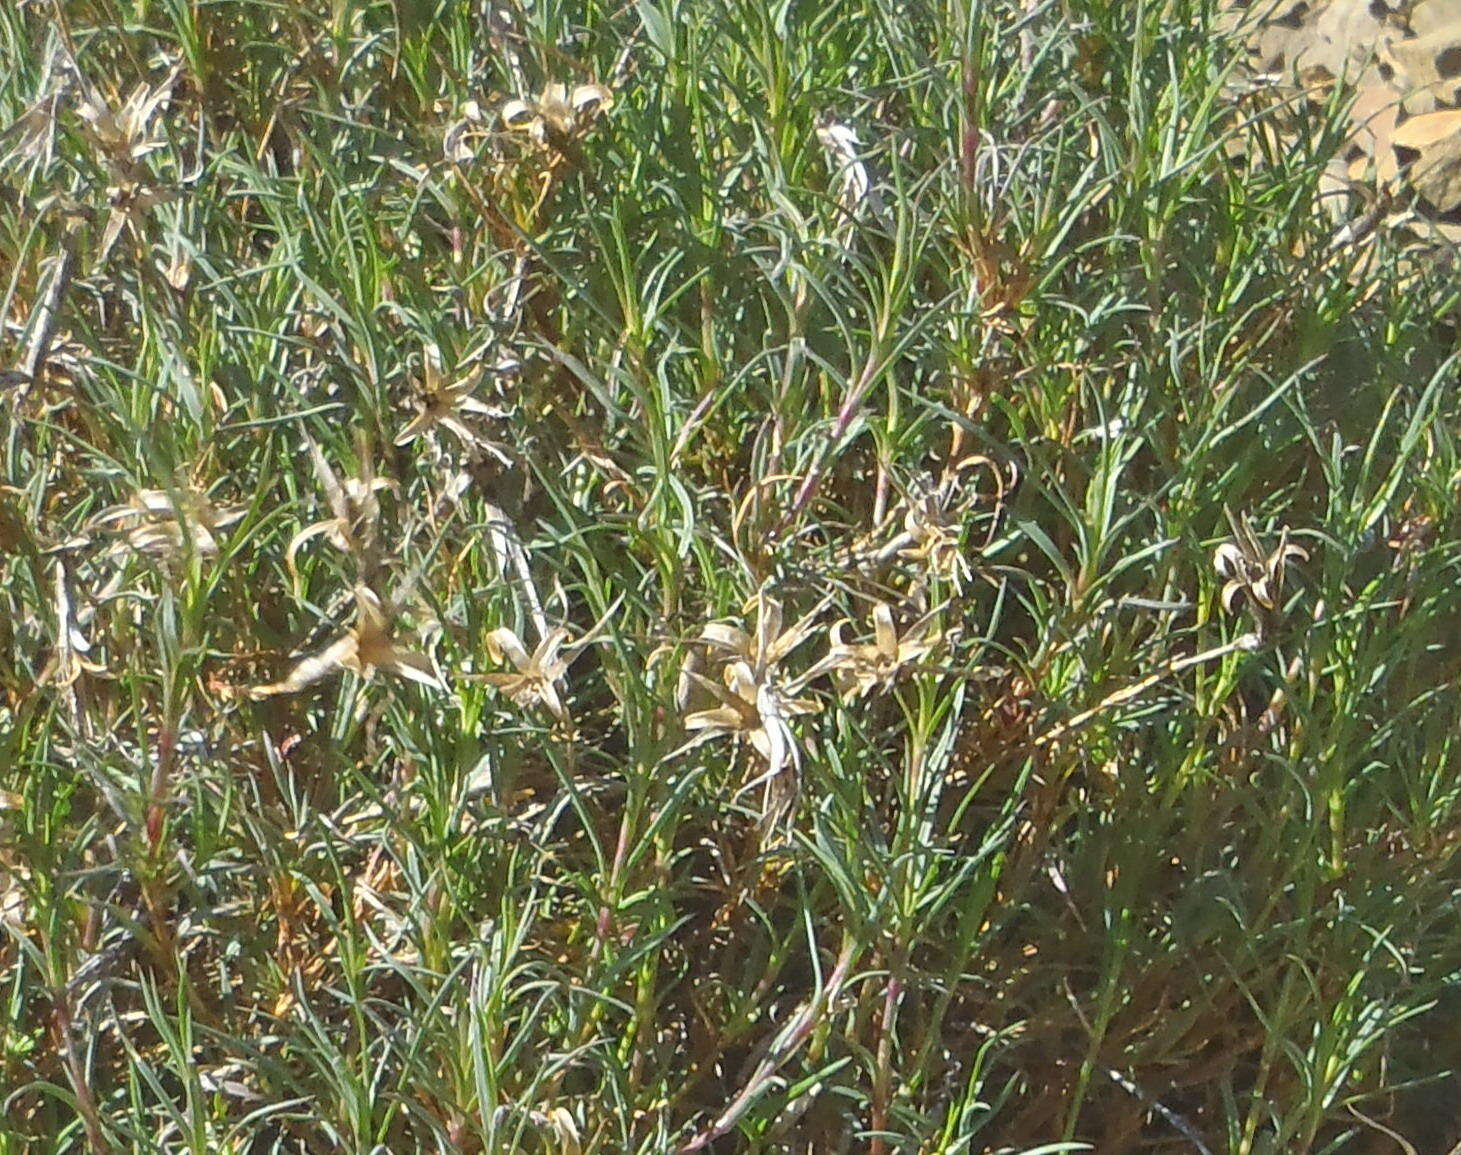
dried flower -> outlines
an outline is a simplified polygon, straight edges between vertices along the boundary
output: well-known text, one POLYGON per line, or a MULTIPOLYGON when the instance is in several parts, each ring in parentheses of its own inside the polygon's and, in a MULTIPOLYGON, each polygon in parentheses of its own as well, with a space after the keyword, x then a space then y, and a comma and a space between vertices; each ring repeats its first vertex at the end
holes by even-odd
POLYGON ((503 691, 519 707, 528 707, 541 702, 556 720, 566 724, 571 720, 562 695, 566 671, 584 650, 595 642, 609 614, 579 641, 570 646, 564 646, 571 634, 561 625, 548 631, 530 655, 520 637, 511 628, 499 627, 487 636, 488 652, 495 662, 506 660, 515 668, 512 672, 482 674, 483 680, 503 691))
POLYGON ((86 132, 116 182, 106 190, 110 209, 96 259, 98 264, 104 262, 125 228, 140 236, 138 223, 152 208, 174 195, 158 188, 143 158, 166 145, 166 138, 150 133, 150 121, 169 96, 179 72, 175 70, 155 89, 141 83, 117 110, 93 87, 83 81, 77 109, 86 132))
POLYGON ((57 120, 61 102, 59 92, 51 92, 42 96, 32 104, 14 121, 0 132, 0 164, 39 162, 47 166, 53 157, 57 120))
POLYGON ((500 114, 504 125, 511 130, 527 132, 538 143, 561 144, 581 131, 598 113, 612 105, 612 95, 609 89, 599 84, 584 84, 569 90, 564 84, 548 83, 536 100, 514 99, 504 103, 500 114))
POLYGON ((518 706, 527 707, 540 701, 557 720, 566 722, 568 715, 560 691, 566 671, 576 653, 564 655, 561 650, 569 635, 566 629, 559 627, 550 630, 531 654, 517 634, 509 628, 501 627, 491 632, 487 638, 489 652, 494 661, 501 662, 505 657, 514 667, 513 673, 490 673, 483 676, 486 681, 502 690, 518 706))
POLYGON ((162 270, 164 278, 176 292, 184 292, 191 280, 193 267, 193 257, 186 252, 175 242, 167 264, 162 270))
POLYGON ((103 158, 118 176, 130 179, 137 175, 135 162, 166 145, 165 138, 149 133, 149 125, 155 113, 168 98, 179 73, 175 70, 158 87, 150 88, 144 83, 137 85, 124 103, 114 111, 110 103, 93 87, 83 82, 82 93, 77 108, 87 135, 103 154, 103 158))
POLYGON ((780 602, 765 595, 763 590, 755 599, 756 623, 753 634, 731 623, 715 622, 707 624, 701 632, 700 641, 729 658, 745 661, 759 678, 779 666, 784 659, 812 633, 814 621, 826 605, 825 598, 793 625, 783 630, 784 611, 780 602))
POLYGON ((814 701, 791 696, 773 681, 758 677, 748 663, 738 660, 724 666, 722 684, 692 672, 689 678, 714 696, 718 704, 711 708, 690 713, 683 719, 686 729, 700 734, 691 746, 718 736, 731 736, 748 742, 768 761, 768 774, 774 776, 789 762, 799 766, 800 754, 786 720, 791 717, 814 712, 819 708, 814 701))
POLYGON ((141 239, 139 223, 153 207, 170 199, 173 194, 162 191, 149 184, 137 182, 127 182, 107 188, 107 194, 110 211, 103 232, 96 258, 97 265, 105 262, 124 230, 130 230, 135 238, 141 239))
POLYGON ((53 40, 50 44, 41 69, 41 79, 36 91, 36 98, 13 122, 0 132, 0 165, 8 165, 13 162, 36 163, 45 168, 53 160, 57 126, 63 99, 72 86, 73 76, 67 53, 60 42, 53 40))
POLYGON ((12 849, 18 846, 15 836, 16 820, 29 809, 23 795, 0 789, 0 928, 22 932, 33 915, 26 895, 31 892, 31 869, 22 856, 12 849))
POLYGON ((795 696, 790 686, 778 678, 780 663, 812 633, 812 624, 825 604, 825 599, 790 627, 784 630, 782 604, 761 592, 756 598, 756 625, 753 633, 728 623, 711 623, 702 630, 700 642, 725 659, 718 680, 700 674, 693 654, 682 669, 680 701, 685 728, 696 735, 681 749, 687 750, 718 737, 727 736, 750 745, 766 760, 766 770, 741 789, 748 790, 765 782, 767 791, 766 813, 770 814, 773 783, 789 767, 796 770, 800 764, 800 751, 787 719, 816 711, 816 702, 795 696), (691 710, 693 691, 698 689, 712 704, 708 708, 691 710))
POLYGON ((476 100, 469 100, 462 106, 460 118, 448 124, 443 134, 443 153, 446 159, 455 164, 464 164, 475 158, 474 141, 485 134, 486 117, 476 100))
POLYGON ((397 436, 394 443, 403 447, 438 425, 448 429, 470 449, 486 448, 492 451, 506 463, 508 459, 493 444, 478 436, 461 419, 459 414, 470 413, 487 416, 501 416, 500 412, 471 395, 483 376, 483 367, 479 364, 450 383, 445 382, 439 348, 435 344, 426 346, 423 357, 423 378, 420 391, 420 412, 397 436))
POLYGON ((927 615, 912 625, 900 636, 895 626, 891 609, 886 603, 878 602, 873 611, 874 642, 870 643, 846 643, 842 635, 847 619, 832 625, 830 652, 803 677, 806 682, 824 673, 830 673, 842 699, 847 702, 859 698, 876 688, 890 686, 904 667, 921 660, 939 644, 942 635, 933 627, 933 614, 927 615))
POLYGON ((348 478, 342 482, 336 475, 313 440, 308 438, 307 443, 316 475, 324 490, 332 516, 307 527, 294 536, 286 550, 286 565, 297 580, 295 558, 300 547, 310 538, 321 535, 339 550, 363 562, 367 561, 374 545, 380 513, 376 492, 395 487, 391 480, 375 477, 370 448, 362 442, 360 446, 361 476, 348 478))
POLYGON ((318 653, 302 659, 282 682, 256 687, 251 691, 251 697, 260 698, 297 692, 341 670, 348 670, 368 680, 378 669, 436 689, 444 689, 428 657, 402 649, 395 641, 389 611, 379 596, 365 586, 356 586, 355 593, 357 612, 356 621, 350 631, 318 653))
POLYGON ((92 520, 93 528, 113 527, 124 533, 131 548, 140 553, 165 556, 177 555, 190 545, 202 556, 215 556, 219 549, 217 531, 239 521, 246 511, 241 508, 220 509, 214 506, 206 494, 189 487, 176 490, 144 490, 135 495, 128 503, 109 508, 92 520))
POLYGON ((1233 539, 1218 546, 1213 555, 1213 566, 1219 576, 1227 579, 1221 593, 1221 603, 1227 612, 1234 613, 1239 596, 1246 598, 1257 616, 1261 618, 1276 611, 1282 592, 1287 564, 1290 559, 1308 560, 1309 554, 1302 546, 1288 542, 1288 527, 1281 529, 1278 545, 1265 556, 1246 516, 1237 519, 1229 512, 1228 517, 1234 533, 1233 539))
POLYGON ((903 519, 904 530, 898 540, 902 543, 897 555, 921 563, 930 573, 948 580, 957 588, 971 576, 971 569, 959 543, 962 528, 957 512, 949 508, 950 486, 927 486, 910 500, 903 519))
POLYGON ((825 153, 827 164, 838 186, 838 204, 848 226, 867 213, 878 221, 886 217, 886 207, 874 186, 867 166, 858 153, 862 146, 855 129, 826 116, 815 129, 815 134, 825 153))
MULTIPOLYGON (((577 1123, 572 1114, 567 1108, 558 1105, 545 1112, 535 1109, 528 1109, 524 1113, 528 1123, 539 1129, 545 1138, 546 1149, 553 1151, 557 1155, 582 1155, 582 1143, 577 1123)), ((495 1116, 498 1126, 502 1126, 516 1108, 504 1104, 498 1107, 495 1116)))

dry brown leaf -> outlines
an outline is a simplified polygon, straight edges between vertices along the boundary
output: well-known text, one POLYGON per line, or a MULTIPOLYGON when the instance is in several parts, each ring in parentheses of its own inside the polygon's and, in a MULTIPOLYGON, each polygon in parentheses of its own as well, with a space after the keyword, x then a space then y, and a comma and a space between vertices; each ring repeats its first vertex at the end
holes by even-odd
POLYGON ((1393 135, 1393 144, 1399 160, 1404 164, 1406 151, 1418 154, 1410 160, 1406 177, 1417 193, 1439 212, 1448 213, 1461 207, 1461 110, 1446 110, 1415 117, 1398 126, 1393 135))
POLYGON ((1411 6, 1408 19, 1410 30, 1417 36, 1425 36, 1449 29, 1455 31, 1461 28, 1461 0, 1417 0, 1411 6))
POLYGON ((1348 171, 1351 179, 1361 179, 1369 175, 1383 186, 1392 182, 1399 172, 1391 145, 1400 107, 1400 94, 1390 85, 1380 82, 1361 86, 1350 109, 1351 141, 1362 152, 1351 163, 1348 171))
POLYGON ((1374 74, 1376 52, 1403 31, 1384 8, 1370 5, 1367 0, 1332 0, 1328 3, 1310 3, 1305 0, 1271 0, 1249 5, 1230 4, 1222 25, 1246 37, 1250 63, 1260 72, 1303 73, 1314 79, 1346 77, 1357 82, 1374 74))
POLYGON ((1385 58, 1395 73, 1394 83, 1407 93, 1406 109, 1414 115, 1432 111, 1439 105, 1454 104, 1461 79, 1461 23, 1451 27, 1439 29, 1426 35, 1394 40, 1386 46, 1385 58))
POLYGON ((169 100, 180 70, 175 69, 157 86, 151 89, 144 83, 136 86, 125 102, 118 104, 84 81, 77 109, 85 130, 114 172, 124 179, 133 179, 136 173, 135 162, 166 145, 166 138, 150 132, 150 123, 159 109, 169 100))

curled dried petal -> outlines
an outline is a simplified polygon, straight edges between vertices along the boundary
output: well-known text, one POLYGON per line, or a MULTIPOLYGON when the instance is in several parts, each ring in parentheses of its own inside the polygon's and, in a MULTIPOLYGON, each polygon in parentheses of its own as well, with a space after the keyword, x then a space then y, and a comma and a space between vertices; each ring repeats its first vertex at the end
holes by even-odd
POLYGON ((524 644, 514 631, 506 627, 499 627, 491 632, 486 639, 489 653, 493 660, 501 662, 504 654, 517 670, 524 671, 530 667, 530 658, 524 644))
POLYGON ((503 124, 508 128, 514 130, 526 130, 531 124, 539 119, 539 114, 535 106, 521 99, 514 99, 506 102, 503 106, 500 114, 503 124))
POLYGON ((1214 552, 1212 564, 1218 574, 1226 578, 1232 578, 1242 572, 1244 558, 1241 550, 1234 543, 1222 543, 1214 552))
POLYGON ((575 112, 579 114, 596 112, 610 107, 613 102, 612 92, 606 87, 595 82, 579 86, 573 90, 569 101, 575 112))

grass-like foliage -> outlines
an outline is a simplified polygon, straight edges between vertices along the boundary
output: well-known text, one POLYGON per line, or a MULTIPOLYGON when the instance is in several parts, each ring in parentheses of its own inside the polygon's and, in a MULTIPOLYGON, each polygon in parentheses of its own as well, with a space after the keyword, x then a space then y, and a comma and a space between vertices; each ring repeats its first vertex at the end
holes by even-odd
POLYGON ((1454 268, 1386 230, 1341 230, 1318 198, 1344 95, 1295 109, 1243 83, 1201 3, 669 0, 520 5, 435 0, 10 0, 0 8, 0 971, 0 1152, 392 1152, 1445 1152, 1454 1139, 1461 803, 1455 735, 1461 627, 1454 268))

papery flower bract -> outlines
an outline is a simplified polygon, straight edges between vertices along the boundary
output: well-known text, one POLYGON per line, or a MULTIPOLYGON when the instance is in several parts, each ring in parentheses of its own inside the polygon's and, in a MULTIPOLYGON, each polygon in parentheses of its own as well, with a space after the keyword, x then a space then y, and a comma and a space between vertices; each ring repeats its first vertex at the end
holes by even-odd
POLYGON ((568 669, 587 648, 599 641, 605 628, 619 607, 623 598, 616 598, 589 631, 571 644, 567 644, 572 634, 562 625, 545 631, 540 614, 534 615, 542 639, 530 654, 521 637, 509 627, 500 627, 487 634, 487 649, 492 660, 501 663, 504 659, 514 667, 512 672, 484 673, 478 677, 504 692, 517 705, 525 707, 541 702, 557 721, 566 725, 571 723, 570 714, 563 700, 564 678, 568 669))
POLYGON ((143 158, 167 145, 166 139, 149 131, 151 119, 170 94, 179 73, 175 70, 155 89, 140 83, 117 110, 93 87, 83 80, 77 110, 88 138, 96 147, 115 182, 106 190, 110 211, 101 236, 96 263, 104 263, 125 228, 140 238, 139 222, 146 213, 175 194, 158 188, 143 158))
POLYGON ((158 86, 150 88, 144 83, 136 86, 128 98, 116 110, 94 87, 84 83, 77 109, 87 134, 101 150, 110 166, 120 175, 130 176, 134 173, 133 162, 165 146, 165 137, 149 134, 149 124, 158 109, 169 96, 179 73, 175 70, 158 86))
POLYGON ((931 486, 910 500, 904 516, 903 546, 898 552, 900 557, 920 562, 931 572, 949 581, 957 588, 971 576, 971 570, 960 545, 961 525, 957 515, 948 508, 948 496, 944 487, 931 486))
POLYGON ((784 613, 781 603, 762 592, 756 597, 756 623, 754 633, 749 633, 737 625, 723 622, 711 622, 702 629, 699 640, 724 655, 745 661, 758 677, 779 666, 785 658, 813 632, 813 624, 826 604, 825 598, 789 628, 783 629, 784 613))
POLYGON ((476 156, 472 141, 484 134, 486 118, 476 100, 469 100, 462 106, 460 118, 448 124, 443 134, 443 154, 448 161, 457 164, 465 164, 476 156))
POLYGON ((98 265, 105 262, 123 231, 130 229, 135 239, 141 240, 139 222, 152 208, 171 199, 173 194, 162 191, 148 184, 129 182, 106 189, 110 209, 97 252, 96 261, 98 265))
POLYGON ((886 208, 881 197, 875 188, 868 167, 860 155, 861 143, 855 129, 830 117, 822 117, 815 130, 815 134, 825 153, 828 167, 837 185, 839 207, 842 211, 845 225, 850 226, 866 214, 880 221, 886 217, 886 208))
POLYGON ((719 681, 698 672, 698 657, 692 649, 681 669, 678 697, 686 730, 695 734, 681 749, 686 751, 720 736, 749 744, 765 761, 766 769, 741 788, 746 791, 764 782, 763 819, 782 809, 796 789, 779 781, 786 770, 800 768, 801 752, 788 719, 818 710, 817 702, 795 696, 789 684, 779 678, 781 663, 812 633, 813 623, 826 604, 825 598, 789 628, 783 628, 783 605, 762 591, 756 597, 756 619, 753 632, 726 622, 712 622, 703 628, 698 640, 710 656, 722 658, 719 681), (702 709, 690 708, 696 690, 712 704, 702 709), (773 794, 780 792, 781 802, 773 807, 773 794))
POLYGON ((299 661, 282 682, 252 688, 251 697, 260 698, 297 692, 341 670, 348 670, 368 680, 378 669, 436 689, 444 688, 431 663, 425 656, 405 650, 395 642, 389 614, 380 597, 367 587, 357 586, 355 592, 357 611, 355 623, 347 633, 321 651, 299 661))
POLYGON ((44 95, 23 111, 17 119, 0 131, 0 164, 8 164, 14 161, 28 163, 38 161, 47 165, 53 156, 57 120, 61 102, 59 93, 54 92, 44 95))
POLYGON ((40 81, 35 91, 35 99, 8 125, 0 131, 0 167, 12 162, 50 164, 54 156, 58 123, 63 100, 74 85, 74 75, 66 49, 61 42, 52 39, 40 68, 40 81))

